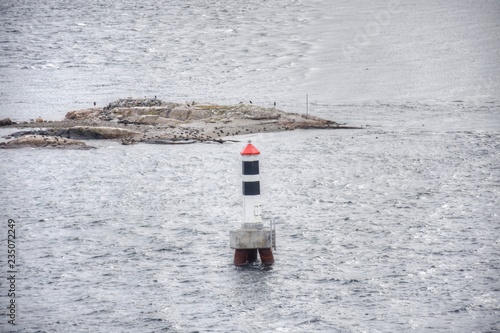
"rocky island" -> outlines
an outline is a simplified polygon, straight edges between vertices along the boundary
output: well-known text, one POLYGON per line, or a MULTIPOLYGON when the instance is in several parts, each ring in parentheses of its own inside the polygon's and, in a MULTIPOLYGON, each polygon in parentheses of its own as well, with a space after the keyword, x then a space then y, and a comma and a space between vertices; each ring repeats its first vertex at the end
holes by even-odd
POLYGON ((224 105, 204 104, 194 102, 184 103, 165 102, 158 99, 140 99, 128 98, 115 101, 102 108, 96 107, 68 112, 64 120, 47 122, 39 118, 32 122, 14 123, 7 119, 0 121, 5 126, 19 128, 33 128, 29 130, 25 130, 13 133, 4 138, 13 139, 0 144, 0 148, 35 147, 78 149, 88 149, 93 148, 83 141, 99 139, 118 140, 123 144, 145 143, 162 144, 183 144, 199 142, 225 142, 229 136, 262 132, 271 132, 310 128, 323 129, 348 128, 335 122, 310 115, 284 112, 275 108, 266 108, 251 104, 224 105))

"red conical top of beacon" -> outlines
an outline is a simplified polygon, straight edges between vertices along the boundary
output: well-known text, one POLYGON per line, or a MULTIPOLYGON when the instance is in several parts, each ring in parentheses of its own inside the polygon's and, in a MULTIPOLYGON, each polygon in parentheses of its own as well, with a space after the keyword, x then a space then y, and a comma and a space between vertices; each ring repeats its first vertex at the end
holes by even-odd
POLYGON ((249 142, 242 152, 241 151, 241 155, 259 155, 260 153, 255 146, 253 146, 250 142, 252 141, 249 141, 249 142))

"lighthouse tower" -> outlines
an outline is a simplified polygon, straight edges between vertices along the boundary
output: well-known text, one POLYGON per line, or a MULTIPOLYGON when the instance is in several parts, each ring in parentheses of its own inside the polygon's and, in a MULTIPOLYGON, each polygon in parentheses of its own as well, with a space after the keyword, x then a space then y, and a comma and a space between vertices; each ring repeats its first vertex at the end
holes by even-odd
POLYGON ((259 163, 260 152, 249 142, 241 153, 242 157, 242 182, 243 204, 243 222, 240 229, 230 231, 230 246, 235 249, 234 264, 238 266, 257 261, 257 251, 259 254, 263 265, 270 265, 274 263, 274 258, 271 249, 273 245, 272 229, 264 227, 261 216, 260 186, 259 163))

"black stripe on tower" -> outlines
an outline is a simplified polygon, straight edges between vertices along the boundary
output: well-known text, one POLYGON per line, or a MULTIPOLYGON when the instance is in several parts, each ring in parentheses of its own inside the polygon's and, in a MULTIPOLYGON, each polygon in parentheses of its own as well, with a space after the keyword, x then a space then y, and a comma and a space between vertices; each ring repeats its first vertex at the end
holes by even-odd
POLYGON ((243 181, 243 187, 242 185, 243 191, 243 195, 249 196, 256 195, 260 195, 260 183, 259 181, 247 182, 243 181))
POLYGON ((243 161, 242 166, 242 174, 245 175, 258 175, 259 173, 259 162, 258 160, 256 161, 243 161))

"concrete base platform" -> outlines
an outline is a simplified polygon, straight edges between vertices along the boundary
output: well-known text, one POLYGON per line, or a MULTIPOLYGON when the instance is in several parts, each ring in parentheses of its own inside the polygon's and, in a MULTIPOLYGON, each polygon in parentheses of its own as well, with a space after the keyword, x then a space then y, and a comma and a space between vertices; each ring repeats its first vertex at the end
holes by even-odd
POLYGON ((239 229, 230 231, 230 247, 234 249, 251 249, 272 248, 272 233, 270 229, 239 229))

